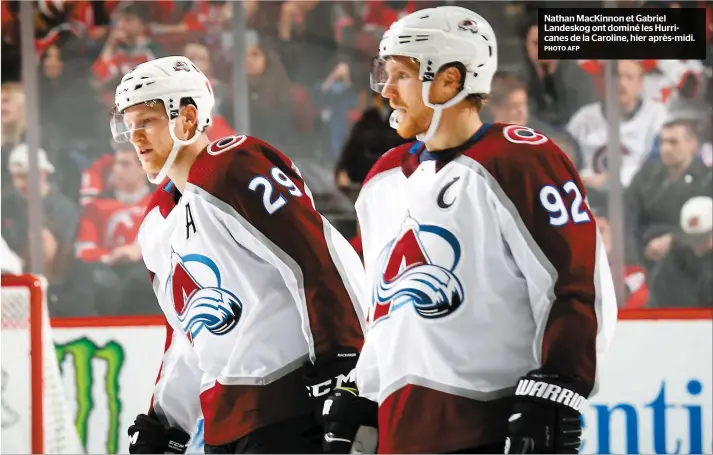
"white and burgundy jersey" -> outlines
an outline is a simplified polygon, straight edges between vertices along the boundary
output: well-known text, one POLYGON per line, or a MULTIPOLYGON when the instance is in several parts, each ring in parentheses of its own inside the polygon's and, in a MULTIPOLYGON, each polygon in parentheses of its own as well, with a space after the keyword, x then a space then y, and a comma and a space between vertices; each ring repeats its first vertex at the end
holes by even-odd
POLYGON ((169 330, 166 351, 153 397, 153 408, 171 424, 191 433, 202 411, 205 421, 205 443, 213 445, 231 442, 263 426, 312 412, 299 368, 305 363, 344 349, 360 350, 363 342, 363 310, 358 303, 358 291, 363 288, 363 266, 352 246, 315 209, 310 193, 293 162, 269 145, 253 137, 233 136, 212 143, 200 154, 191 169, 183 194, 178 198, 172 182, 164 182, 155 193, 139 231, 139 240, 158 300, 166 316, 169 330))
MULTIPOLYGON (((638 109, 629 117, 622 118, 620 131, 621 153, 620 179, 625 188, 629 185, 635 174, 651 152, 653 148, 662 126, 667 121, 668 113, 663 104, 645 99, 641 103, 638 109)), ((574 114, 568 123, 566 129, 579 144, 583 159, 581 175, 589 175, 599 173, 607 173, 608 143, 608 123, 604 115, 604 107, 602 103, 596 102, 583 107, 574 114)))
POLYGON ((360 226, 366 275, 365 301, 369 304, 366 339, 356 371, 360 394, 379 403, 379 453, 441 453, 505 441, 511 398, 517 380, 531 370, 540 369, 576 379, 586 388, 578 392, 586 397, 596 389, 598 356, 611 341, 617 313, 614 290, 606 255, 576 171, 564 154, 547 137, 524 126, 486 124, 462 147, 435 153, 424 151, 421 142, 406 144, 387 152, 369 173, 356 204, 360 226))

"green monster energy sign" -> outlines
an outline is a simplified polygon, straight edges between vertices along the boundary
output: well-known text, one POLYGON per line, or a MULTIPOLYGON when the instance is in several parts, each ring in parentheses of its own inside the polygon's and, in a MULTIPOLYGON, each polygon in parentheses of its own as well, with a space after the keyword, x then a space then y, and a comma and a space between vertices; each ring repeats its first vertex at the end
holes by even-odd
MULTIPOLYGON (((89 417, 94 409, 93 385, 96 379, 95 375, 96 361, 103 362, 106 367, 106 373, 104 379, 104 388, 107 397, 109 418, 108 433, 106 437, 106 453, 113 454, 118 453, 121 404, 119 396, 119 375, 125 360, 123 347, 114 341, 109 341, 103 347, 98 346, 88 338, 83 337, 63 344, 56 344, 55 348, 58 361, 61 367, 67 359, 72 362, 75 374, 76 399, 77 409, 75 419, 75 425, 82 443, 86 448, 89 417)), ((63 375, 67 373, 63 370, 63 375)))

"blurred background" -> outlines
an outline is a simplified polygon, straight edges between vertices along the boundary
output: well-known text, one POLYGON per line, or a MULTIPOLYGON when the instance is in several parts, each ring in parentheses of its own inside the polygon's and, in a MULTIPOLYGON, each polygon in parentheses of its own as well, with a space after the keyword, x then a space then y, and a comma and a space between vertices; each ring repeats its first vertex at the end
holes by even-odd
MULTIPOLYGON (((192 59, 211 80, 217 97, 213 125, 207 134, 213 139, 235 133, 249 133, 267 141, 295 160, 313 193, 319 210, 360 250, 353 204, 369 168, 384 152, 403 142, 388 125, 389 105, 369 89, 369 66, 382 33, 394 20, 419 9, 446 4, 468 7, 485 17, 494 28, 499 44, 499 67, 483 120, 527 125, 546 134, 567 153, 580 172, 621 289, 621 308, 713 307, 712 116, 711 4, 688 2, 684 5, 707 8, 707 60, 579 61, 538 60, 537 8, 554 2, 409 1, 404 0, 231 2, 210 0, 145 2, 41 0, 32 2, 33 44, 21 40, 20 1, 2 1, 2 222, 3 272, 42 272, 49 279, 48 306, 52 317, 160 314, 135 240, 141 217, 152 190, 133 150, 112 142, 108 124, 115 86, 123 75, 138 64, 161 56, 182 54, 192 59), (39 140, 37 189, 30 197, 28 140, 39 140), (607 133, 611 125, 621 135, 612 143, 607 133), (36 212, 41 212, 41 226, 30 226, 36 212), (608 166, 616 152, 617 170, 608 166)), ((680 3, 606 2, 608 6, 680 8, 680 3)), ((556 6, 601 6, 603 2, 556 2, 556 6)))

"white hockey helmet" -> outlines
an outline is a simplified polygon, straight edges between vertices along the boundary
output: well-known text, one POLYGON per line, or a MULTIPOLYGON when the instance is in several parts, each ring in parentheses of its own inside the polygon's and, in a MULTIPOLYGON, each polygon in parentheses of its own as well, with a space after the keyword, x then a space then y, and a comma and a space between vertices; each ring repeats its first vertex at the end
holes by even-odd
POLYGON ((111 119, 111 127, 113 136, 116 142, 128 142, 132 132, 144 128, 136 125, 125 125, 123 115, 127 108, 143 103, 162 102, 169 120, 169 130, 174 145, 164 165, 158 175, 148 178, 151 182, 157 184, 163 180, 174 161, 180 148, 195 142, 211 123, 211 112, 215 103, 213 90, 208 79, 193 62, 183 56, 169 56, 142 63, 123 77, 115 92, 115 109, 111 119), (178 118, 181 100, 191 98, 197 107, 198 123, 194 136, 186 140, 179 140, 175 134, 175 123, 178 118))
MULTIPOLYGON (((427 133, 418 136, 419 140, 426 141, 436 132, 443 109, 453 106, 470 94, 489 94, 492 80, 497 68, 497 42, 491 26, 482 16, 468 9, 454 6, 442 6, 416 11, 393 23, 383 36, 379 46, 379 53, 373 62, 370 81, 372 90, 382 93, 385 86, 389 83, 385 70, 385 63, 388 57, 398 56, 411 57, 420 63, 419 77, 423 83, 422 92, 424 104, 435 111, 427 133), (434 104, 429 101, 430 85, 438 71, 445 65, 450 63, 460 63, 465 67, 466 73, 463 89, 452 99, 442 104, 434 104)), ((392 113, 392 128, 398 126, 392 113)))

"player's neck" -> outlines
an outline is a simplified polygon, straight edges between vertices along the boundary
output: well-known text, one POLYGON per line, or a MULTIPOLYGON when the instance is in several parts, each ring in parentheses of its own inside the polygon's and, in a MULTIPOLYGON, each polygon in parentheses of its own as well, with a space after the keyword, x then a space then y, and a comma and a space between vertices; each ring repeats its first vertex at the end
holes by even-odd
POLYGON ((457 105, 443 111, 437 130, 433 137, 425 142, 426 149, 433 152, 450 149, 461 145, 470 139, 478 130, 483 124, 476 110, 469 106, 463 106, 457 105))
POLYGON ((202 134, 196 142, 180 149, 176 158, 168 173, 169 178, 181 193, 184 192, 189 173, 192 166, 203 149, 205 149, 210 142, 205 134, 202 134))

